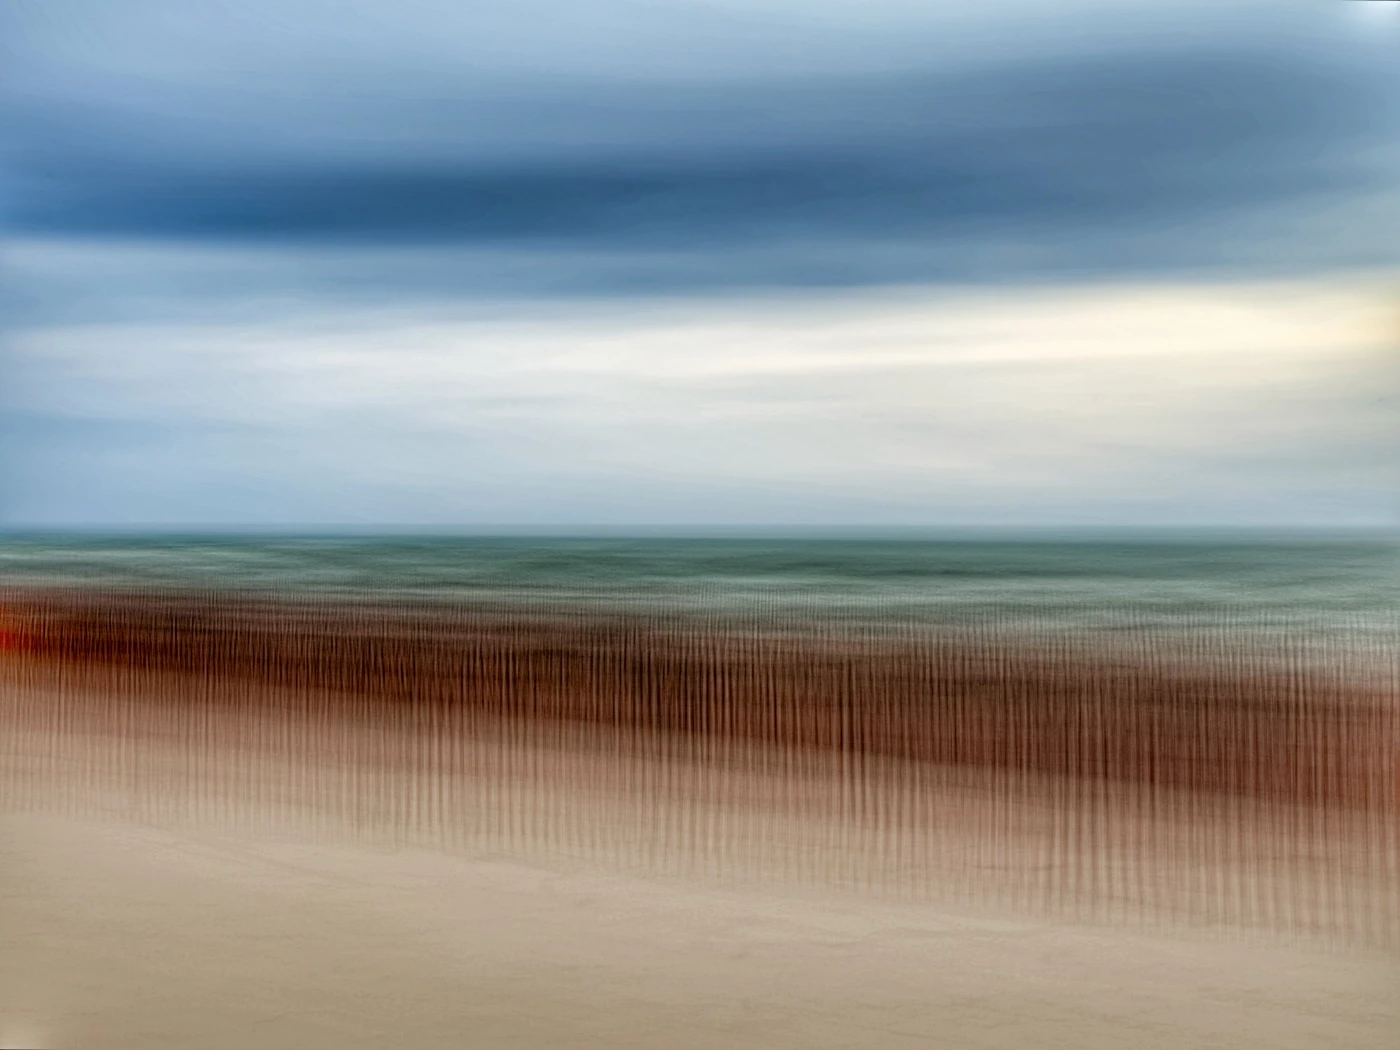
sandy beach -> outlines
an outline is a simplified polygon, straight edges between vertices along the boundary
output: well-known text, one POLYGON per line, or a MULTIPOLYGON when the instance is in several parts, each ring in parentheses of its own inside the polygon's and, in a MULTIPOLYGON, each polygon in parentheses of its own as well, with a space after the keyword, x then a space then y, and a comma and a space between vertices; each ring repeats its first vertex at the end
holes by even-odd
POLYGON ((774 648, 762 640, 685 638, 639 650, 635 637, 591 650, 560 629, 476 641, 470 663, 429 638, 314 630, 281 616, 259 634, 226 617, 182 636, 158 617, 57 636, 62 645, 9 648, 0 702, 0 1047, 352 1046, 613 1047, 1392 1047, 1400 1033, 1400 873, 1386 743, 1358 735, 1375 693, 1269 691, 1159 667, 1156 676, 1073 679, 1044 662, 945 664, 982 690, 913 721, 914 694, 888 649, 774 648), (1059 735, 1039 765, 976 742, 1026 728, 1027 700, 1044 703, 1037 727, 1059 735), (952 763, 874 731, 889 723, 891 696, 932 745, 953 733, 952 763), (782 678, 814 653, 843 672, 801 679, 826 706, 792 707, 782 678), (1104 681, 1128 684, 1124 709, 1103 719, 1104 681), (1182 682, 1212 690, 1183 723, 1167 703, 1194 696, 1182 682), (1249 759, 1249 777, 1211 766, 1231 754, 1249 759), (445 690, 474 666, 479 694, 445 690), (572 701, 560 681, 594 685, 572 701), (570 658, 602 670, 581 679, 570 658), (753 711, 798 712, 778 723, 753 711), (1133 727, 1157 728, 1130 748, 1133 727))

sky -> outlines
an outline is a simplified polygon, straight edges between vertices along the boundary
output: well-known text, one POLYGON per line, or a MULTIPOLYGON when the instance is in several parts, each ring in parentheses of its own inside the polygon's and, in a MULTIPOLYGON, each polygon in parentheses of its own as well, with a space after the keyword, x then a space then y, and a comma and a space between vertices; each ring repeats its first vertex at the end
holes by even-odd
POLYGON ((1387 0, 1003 0, 991 6, 909 0, 242 0, 10 0, 0 21, 0 526, 735 525, 1393 527, 1398 516, 1394 420, 1400 324, 1400 6, 1387 0))

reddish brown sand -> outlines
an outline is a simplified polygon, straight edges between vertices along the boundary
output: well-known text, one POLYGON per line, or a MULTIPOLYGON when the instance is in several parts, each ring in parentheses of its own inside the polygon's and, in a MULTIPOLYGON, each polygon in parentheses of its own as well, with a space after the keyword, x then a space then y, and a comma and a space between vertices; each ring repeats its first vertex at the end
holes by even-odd
POLYGON ((1365 684, 1236 653, 1228 666, 1161 657, 1148 644, 1133 661, 1079 648, 1034 646, 993 636, 970 641, 788 634, 618 618, 606 621, 441 611, 413 613, 365 604, 320 605, 165 597, 49 594, 9 602, 9 651, 104 690, 124 683, 149 694, 151 672, 170 682, 238 683, 240 703, 285 696, 383 712, 383 718, 544 721, 703 738, 717 757, 743 742, 796 752, 839 753, 854 763, 877 757, 1275 798, 1296 803, 1394 810, 1400 793, 1396 772, 1397 712, 1395 683, 1365 684))

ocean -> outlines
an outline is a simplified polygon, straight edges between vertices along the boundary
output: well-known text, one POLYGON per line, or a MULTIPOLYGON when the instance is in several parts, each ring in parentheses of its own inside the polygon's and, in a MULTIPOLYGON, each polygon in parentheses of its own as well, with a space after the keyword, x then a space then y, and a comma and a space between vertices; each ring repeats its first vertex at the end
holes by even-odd
POLYGON ((503 606, 554 612, 613 612, 757 620, 789 626, 1075 635, 1107 641, 1135 634, 1169 647, 1173 640, 1277 648, 1323 660, 1343 659, 1390 667, 1400 646, 1400 545, 1388 537, 1140 536, 1051 538, 867 536, 697 537, 358 535, 95 535, 23 534, 0 538, 0 585, 15 589, 52 588, 200 591, 314 599, 503 606))

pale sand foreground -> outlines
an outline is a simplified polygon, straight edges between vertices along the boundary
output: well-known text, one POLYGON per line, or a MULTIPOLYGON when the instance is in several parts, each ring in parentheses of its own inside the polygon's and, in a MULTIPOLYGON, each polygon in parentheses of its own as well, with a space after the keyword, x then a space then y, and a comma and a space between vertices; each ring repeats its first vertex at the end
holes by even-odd
POLYGON ((28 814, 0 819, 0 1045, 8 1047, 392 1047, 1057 1047, 1390 1048, 1400 1036, 1400 969, 1390 959, 1213 943, 955 914, 910 904, 862 902, 848 896, 705 889, 686 884, 477 861, 425 851, 381 853, 28 814))

